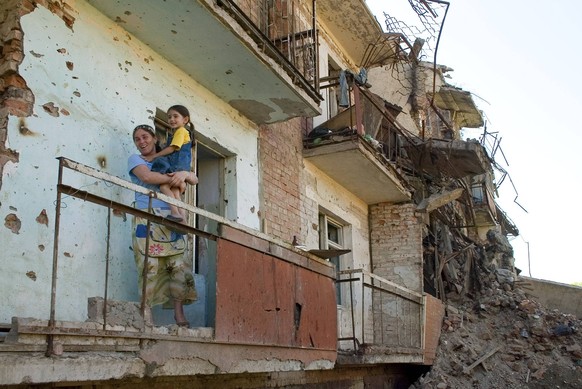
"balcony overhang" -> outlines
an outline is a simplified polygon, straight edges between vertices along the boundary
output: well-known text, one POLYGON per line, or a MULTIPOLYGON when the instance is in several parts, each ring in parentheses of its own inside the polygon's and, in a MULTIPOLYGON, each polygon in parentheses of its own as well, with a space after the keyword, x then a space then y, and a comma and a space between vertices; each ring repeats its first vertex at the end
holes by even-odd
POLYGON ((309 149, 304 149, 303 157, 331 178, 368 204, 374 204, 386 202, 395 203, 409 201, 412 197, 407 183, 391 165, 375 152, 369 144, 358 137, 343 142, 327 144, 309 149))
POLYGON ((399 45, 403 37, 399 34, 388 34, 383 32, 381 27, 363 0, 319 0, 317 4, 318 18, 326 31, 330 33, 356 66, 370 68, 394 62, 400 50, 399 45))
POLYGON ((454 113, 454 120, 459 127, 478 128, 484 126, 484 121, 481 113, 476 106, 471 96, 471 93, 460 89, 449 86, 442 86, 439 90, 434 99, 435 104, 438 108, 455 112, 454 113))
POLYGON ((263 52, 245 29, 228 13, 211 0, 188 1, 130 0, 111 1, 87 0, 91 5, 183 71, 192 78, 254 122, 260 124, 284 121, 294 117, 312 117, 320 114, 319 102, 321 98, 315 90, 298 86, 295 81, 301 77, 290 77, 290 68, 285 68, 263 52))
POLYGON ((409 156, 415 166, 419 169, 429 174, 436 175, 442 174, 454 178, 460 178, 487 173, 491 168, 489 159, 482 145, 477 142, 456 140, 451 141, 434 139, 431 139, 420 144, 405 147, 409 156))

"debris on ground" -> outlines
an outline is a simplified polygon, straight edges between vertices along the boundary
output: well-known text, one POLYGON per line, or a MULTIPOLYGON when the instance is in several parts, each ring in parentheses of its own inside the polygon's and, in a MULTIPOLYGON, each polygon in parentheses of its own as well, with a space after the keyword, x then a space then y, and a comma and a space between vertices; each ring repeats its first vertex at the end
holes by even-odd
MULTIPOLYGON (((573 315, 564 313, 543 306, 528 295, 527 282, 520 279, 512 265, 512 257, 508 262, 506 256, 507 251, 498 247, 487 247, 479 265, 479 290, 473 293, 457 293, 451 292, 446 295, 446 314, 443 321, 440 341, 435 362, 430 371, 420 377, 410 389, 518 388, 582 388, 582 321, 573 315), (493 251, 501 254, 503 261, 491 261, 487 259, 493 251)), ((496 238, 491 234, 492 242, 496 238)))

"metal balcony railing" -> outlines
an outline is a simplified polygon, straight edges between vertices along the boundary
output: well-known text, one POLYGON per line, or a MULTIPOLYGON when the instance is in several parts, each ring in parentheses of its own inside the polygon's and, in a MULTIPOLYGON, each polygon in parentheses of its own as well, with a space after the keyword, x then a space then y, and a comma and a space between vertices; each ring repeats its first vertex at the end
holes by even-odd
POLYGON ((420 294, 362 269, 352 269, 339 272, 338 283, 348 283, 351 314, 351 336, 339 337, 340 345, 346 341, 352 341, 354 352, 362 352, 362 346, 390 347, 393 351, 405 353, 410 352, 415 353, 423 349, 424 313, 424 297, 420 294))
MULTIPOLYGON (((393 168, 400 174, 415 175, 416 167, 411 163, 406 149, 417 145, 422 140, 407 130, 396 120, 397 108, 369 91, 366 87, 355 82, 352 76, 348 73, 347 77, 348 91, 347 95, 348 107, 315 128, 304 138, 303 147, 308 149, 346 141, 353 141, 361 140, 365 141, 383 163, 393 168)), ((334 87, 338 83, 333 81, 323 88, 334 87)))
MULTIPOLYGON (((178 230, 185 234, 194 234, 210 240, 217 240, 216 235, 203 231, 192 226, 170 221, 165 218, 146 211, 137 209, 133 207, 63 183, 65 170, 73 171, 87 177, 93 177, 108 184, 112 184, 124 189, 149 195, 150 201, 150 209, 152 199, 157 198, 196 214, 216 220, 222 219, 221 217, 206 211, 174 199, 160 193, 153 192, 141 186, 137 185, 63 157, 58 157, 59 165, 55 214, 53 255, 50 306, 50 315, 48 323, 47 355, 51 355, 53 351, 53 335, 59 333, 56 324, 57 286, 59 263, 59 245, 61 230, 61 209, 63 202, 63 195, 80 199, 84 201, 103 206, 108 209, 107 218, 106 244, 104 278, 103 331, 107 329, 107 318, 108 286, 110 262, 111 212, 118 212, 140 217, 148 220, 147 227, 149 231, 151 223, 157 223, 178 230)), ((145 317, 145 292, 147 285, 147 277, 144 276, 141 297, 141 309, 142 317, 145 317)), ((148 268, 148 256, 146 251, 144 262, 144 274, 148 268)), ((150 234, 146 234, 148 239, 150 234)))
POLYGON ((296 83, 305 87, 309 86, 312 91, 319 92, 318 68, 318 54, 315 1, 291 0, 222 0, 221 5, 243 26, 264 52, 275 60, 286 70, 296 83))

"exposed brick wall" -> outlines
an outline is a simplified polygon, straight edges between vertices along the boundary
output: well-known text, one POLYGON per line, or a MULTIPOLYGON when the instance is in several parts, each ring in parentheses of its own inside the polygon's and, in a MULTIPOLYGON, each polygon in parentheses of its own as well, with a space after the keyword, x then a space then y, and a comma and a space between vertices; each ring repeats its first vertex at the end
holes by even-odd
POLYGON ((373 273, 418 292, 422 292, 422 222, 414 215, 415 204, 407 204, 395 205, 386 203, 370 206, 371 245, 373 265, 373 273))
POLYGON ((45 7, 62 19, 68 27, 72 28, 75 19, 72 15, 72 10, 66 5, 59 1, 43 0, 34 1, 24 0, 1 0, 0 5, 0 190, 2 183, 1 179, 4 167, 8 161, 19 162, 19 156, 17 152, 6 147, 8 136, 7 128, 10 115, 22 118, 32 115, 35 97, 25 81, 17 71, 25 56, 23 44, 24 33, 21 27, 20 20, 22 16, 33 11, 38 4, 45 7))
MULTIPOLYGON (((371 248, 374 274, 418 292, 422 292, 422 222, 415 216, 414 212, 416 205, 412 204, 393 205, 384 203, 370 206, 371 248)), ((420 347, 422 340, 421 325, 422 319, 422 306, 418 304, 388 293, 374 291, 373 302, 374 343, 382 344, 387 346, 420 347)))
POLYGON ((33 96, 31 101, 27 101, 26 97, 30 97, 32 94, 21 77, 17 74, 18 68, 24 57, 22 41, 23 35, 20 24, 21 10, 21 1, 11 0, 0 3, 0 129, 0 189, 2 173, 5 165, 8 161, 17 162, 20 157, 17 152, 6 147, 8 119, 9 114, 20 116, 29 116, 32 112, 33 96))
POLYGON ((263 225, 265 232, 290 243, 296 235, 300 240, 303 235, 305 227, 301 222, 302 216, 307 211, 302 208, 301 199, 302 143, 303 119, 294 119, 289 121, 261 127, 259 135, 262 199, 261 216, 264 221, 263 225))

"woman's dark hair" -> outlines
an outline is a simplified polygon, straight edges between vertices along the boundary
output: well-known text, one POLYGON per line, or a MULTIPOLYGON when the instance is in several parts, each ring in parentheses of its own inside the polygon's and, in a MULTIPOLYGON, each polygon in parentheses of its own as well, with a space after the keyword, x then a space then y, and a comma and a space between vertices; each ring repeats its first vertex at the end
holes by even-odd
POLYGON ((174 105, 169 108, 168 108, 167 112, 171 111, 172 110, 177 112, 184 117, 188 116, 189 120, 186 127, 185 127, 189 133, 190 137, 192 141, 192 148, 194 145, 194 126, 192 122, 189 110, 184 106, 182 105, 174 105))
POLYGON ((151 126, 146 124, 143 124, 136 126, 133 131, 132 136, 135 136, 135 134, 139 129, 144 130, 148 132, 153 136, 155 137, 155 129, 151 126))

